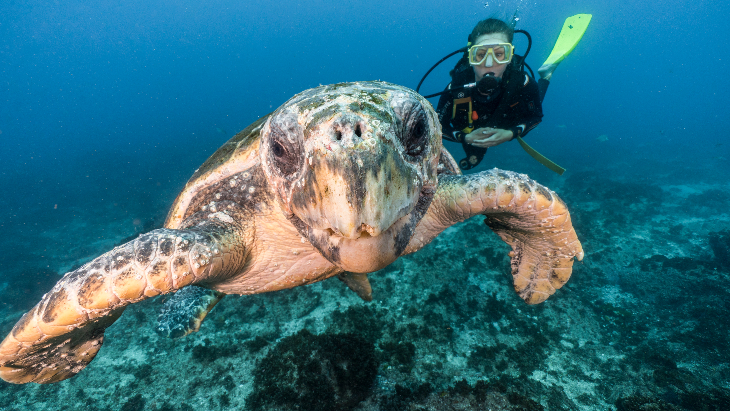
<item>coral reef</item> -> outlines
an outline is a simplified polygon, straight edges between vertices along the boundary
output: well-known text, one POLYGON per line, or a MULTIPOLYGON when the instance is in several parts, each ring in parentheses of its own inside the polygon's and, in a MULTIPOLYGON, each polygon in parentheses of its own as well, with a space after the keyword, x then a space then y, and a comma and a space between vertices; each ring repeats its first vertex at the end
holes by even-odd
POLYGON ((305 329, 294 335, 282 339, 260 362, 254 372, 254 389, 248 401, 248 408, 252 410, 289 409, 320 411, 351 410, 368 396, 376 377, 378 365, 373 345, 359 337, 347 334, 332 334, 314 335, 305 329))

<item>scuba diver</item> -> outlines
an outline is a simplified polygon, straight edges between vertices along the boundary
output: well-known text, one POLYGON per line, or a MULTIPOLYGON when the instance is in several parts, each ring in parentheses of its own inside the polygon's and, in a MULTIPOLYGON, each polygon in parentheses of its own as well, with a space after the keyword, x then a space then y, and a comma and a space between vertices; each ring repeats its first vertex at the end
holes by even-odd
POLYGON ((559 64, 573 49, 581 38, 590 20, 591 15, 578 15, 568 18, 550 56, 538 71, 541 78, 537 81, 525 71, 525 66, 532 73, 531 69, 524 61, 531 47, 531 39, 527 31, 514 29, 517 20, 517 12, 509 25, 500 19, 490 18, 480 21, 474 28, 468 38, 467 46, 445 57, 429 70, 418 85, 417 92, 425 78, 436 66, 454 54, 464 53, 450 74, 452 79, 444 91, 426 97, 441 96, 436 109, 440 120, 444 139, 462 144, 466 157, 459 162, 460 169, 467 170, 476 167, 482 160, 488 148, 516 139, 529 154, 555 172, 562 174, 563 168, 552 162, 527 145, 521 138, 540 123, 543 116, 542 102, 553 73, 559 64), (529 44, 523 56, 516 55, 513 40, 515 32, 526 34, 529 44))
POLYGON ((514 57, 512 41, 514 36, 514 28, 499 19, 490 18, 479 22, 469 36, 470 47, 451 73, 452 81, 446 89, 470 83, 477 83, 471 90, 458 90, 453 93, 445 93, 441 95, 436 109, 442 126, 443 139, 461 143, 468 156, 459 163, 462 169, 467 170, 479 164, 488 148, 511 140, 517 136, 523 136, 539 124, 543 116, 541 101, 537 84, 515 64, 511 64, 514 57))

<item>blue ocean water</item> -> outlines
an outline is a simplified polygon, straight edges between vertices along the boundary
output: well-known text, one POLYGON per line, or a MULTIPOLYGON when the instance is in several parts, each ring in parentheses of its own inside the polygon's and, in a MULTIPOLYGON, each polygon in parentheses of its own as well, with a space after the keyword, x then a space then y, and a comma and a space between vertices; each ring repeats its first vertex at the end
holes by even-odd
MULTIPOLYGON (((479 366, 476 352, 492 363, 508 354, 479 349, 507 344, 509 330, 497 319, 493 343, 446 338, 449 354, 424 343, 429 337, 413 337, 414 358, 400 365, 381 357, 377 383, 359 409, 407 409, 409 403, 440 410, 427 397, 456 398, 455 381, 463 376, 473 391, 478 381, 498 381, 503 374, 518 375, 542 387, 560 387, 560 395, 523 384, 519 394, 547 409, 640 409, 642 398, 672 409, 730 409, 730 360, 725 353, 728 327, 725 285, 728 271, 711 239, 730 228, 728 182, 730 146, 725 137, 729 124, 730 84, 727 80, 730 52, 726 47, 728 4, 713 1, 603 2, 594 0, 549 2, 503 1, 398 2, 390 1, 210 1, 46 2, 5 0, 0 5, 0 237, 2 336, 63 273, 112 248, 123 239, 160 226, 172 201, 198 166, 229 138, 300 91, 322 84, 364 80, 381 80, 415 88, 424 72, 441 57, 463 46, 474 23, 489 16, 508 18, 519 8, 519 28, 529 31, 534 41, 528 62, 535 71, 548 55, 566 17, 587 12, 594 16, 582 41, 557 70, 543 105, 545 118, 528 137, 530 145, 569 171, 560 178, 534 161, 513 142, 490 150, 477 172, 495 167, 522 172, 560 193, 568 203, 586 251, 586 262, 576 268, 576 277, 539 312, 570 305, 569 314, 531 312, 528 323, 594 319, 597 330, 585 331, 584 340, 603 335, 600 345, 615 339, 613 374, 587 361, 574 363, 570 380, 552 369, 556 346, 582 359, 584 342, 569 330, 552 331, 537 366, 505 365, 507 371, 479 366), (412 395, 397 399, 387 385, 406 387, 412 395), (692 300, 706 302, 712 314, 684 305, 692 300), (664 334, 683 326, 687 341, 664 334), (645 342, 622 338, 638 331, 645 342), (622 375, 631 382, 611 390, 622 375), (432 384, 420 397, 416 394, 422 383, 432 384), (661 357, 634 354, 652 349, 661 357), (711 333, 701 318, 713 318, 711 333), (458 352, 464 357, 444 366, 458 352)), ((68 381, 39 390, 35 385, 16 387, 0 381, 0 409, 103 409, 108 399, 101 393, 78 394, 75 379, 104 368, 101 364, 68 381)), ((193 352, 192 362, 235 381, 227 397, 218 394, 206 407, 239 410, 253 388, 215 360, 166 342, 140 342, 130 335, 128 341, 159 353, 167 349, 183 358, 193 352)), ((109 390, 119 409, 181 409, 205 397, 205 392, 186 390, 186 396, 156 401, 142 387, 163 383, 153 377, 138 387, 126 377, 109 390)), ((273 314, 277 321, 301 324, 292 331, 246 331, 245 340, 264 338, 272 353, 277 342, 303 328, 324 335, 328 322, 307 328, 307 316, 319 309, 315 306, 303 314, 273 314)), ((389 276, 419 276, 409 259, 383 274, 380 290, 399 290, 403 303, 405 317, 410 296, 428 292, 415 280, 403 288, 389 276)), ((289 297, 260 297, 241 304, 267 322, 259 307, 281 304, 294 307, 309 294, 300 289, 289 297)), ((157 305, 152 301, 126 320, 130 327, 154 328, 157 305)), ((424 94, 442 90, 455 59, 436 68, 423 85, 424 94)), ((452 308, 441 285, 428 284, 445 322, 469 304, 452 308)), ((496 300, 524 312, 505 277, 496 300)), ((186 344, 223 350, 222 337, 206 341, 205 328, 186 344)), ((98 357, 110 378, 139 373, 98 357)), ((227 300, 214 335, 226 334, 223 325, 240 309, 227 300)), ((423 251, 455 263, 469 258, 442 251, 448 241, 423 251)), ((340 292, 316 288, 322 308, 340 303, 327 297, 340 292)), ((369 337, 379 353, 396 352, 383 337, 369 337)), ((461 242, 473 235, 475 224, 448 233, 461 242)), ((266 350, 235 359, 254 368, 266 350)), ((124 363, 139 368, 151 362, 129 354, 124 363)), ((476 281, 469 268, 444 275, 476 281)), ((502 260, 494 275, 508 276, 509 264, 502 260)), ((348 308, 365 304, 347 293, 348 308)), ((210 384, 192 376, 177 383, 210 384)), ((517 35, 517 53, 523 52, 527 43, 517 35)), ((385 314, 378 312, 360 314, 367 319, 385 314)), ((460 147, 447 144, 458 159, 460 147)), ((491 301, 488 292, 474 301, 491 301)), ((466 336, 471 325, 459 329, 466 336)))

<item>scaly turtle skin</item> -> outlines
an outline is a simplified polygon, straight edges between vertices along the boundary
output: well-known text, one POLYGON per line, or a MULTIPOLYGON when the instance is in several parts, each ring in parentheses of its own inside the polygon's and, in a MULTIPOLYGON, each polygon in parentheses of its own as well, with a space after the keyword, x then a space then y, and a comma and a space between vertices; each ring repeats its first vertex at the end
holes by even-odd
POLYGON ((12 383, 49 383, 64 380, 78 373, 95 357, 103 342, 104 330, 118 318, 128 304, 193 285, 198 286, 173 300, 170 312, 201 318, 224 293, 253 294, 290 288, 338 276, 366 300, 371 291, 366 274, 384 268, 399 257, 419 250, 446 228, 478 214, 486 215, 486 224, 512 247, 511 256, 515 290, 530 305, 544 301, 570 278, 573 258, 583 259, 582 249, 571 224, 567 208, 555 193, 520 174, 497 170, 461 176, 451 156, 442 149, 439 123, 430 103, 410 89, 378 81, 323 86, 298 94, 267 117, 262 118, 231 139, 197 170, 171 209, 164 228, 149 232, 65 275, 39 303, 21 318, 0 346, 0 377, 12 383), (192 309, 185 313, 187 298, 192 298, 192 309), (195 302, 201 299, 207 301, 201 310, 195 302))

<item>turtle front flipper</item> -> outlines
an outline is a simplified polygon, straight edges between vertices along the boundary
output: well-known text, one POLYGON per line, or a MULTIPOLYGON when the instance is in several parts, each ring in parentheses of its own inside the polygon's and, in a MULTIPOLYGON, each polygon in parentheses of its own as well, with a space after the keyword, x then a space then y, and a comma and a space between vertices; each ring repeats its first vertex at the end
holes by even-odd
POLYGON ((485 223, 513 248, 510 254, 515 291, 529 304, 536 304, 545 300, 568 281, 572 272, 573 257, 582 260, 584 253, 572 225, 568 209, 562 200, 552 191, 530 179, 523 174, 495 169, 470 175, 454 176, 444 175, 441 179, 433 201, 406 249, 406 253, 414 252, 426 245, 447 227, 479 214, 487 216, 485 223))
POLYGON ((182 230, 158 229, 144 235, 103 255, 74 271, 66 274, 32 310, 24 315, 0 345, 0 378, 13 383, 50 383, 70 378, 84 368, 96 355, 103 342, 105 329, 119 317, 127 305, 161 294, 173 292, 191 284, 211 284, 237 273, 245 263, 246 254, 241 229, 230 216, 216 216, 212 213, 205 219, 199 219, 195 227, 182 230))
POLYGON ((199 330, 203 320, 214 307, 226 294, 217 291, 195 286, 190 286, 183 289, 173 295, 164 303, 158 319, 159 324, 157 330, 158 334, 172 338, 181 338, 199 330))

